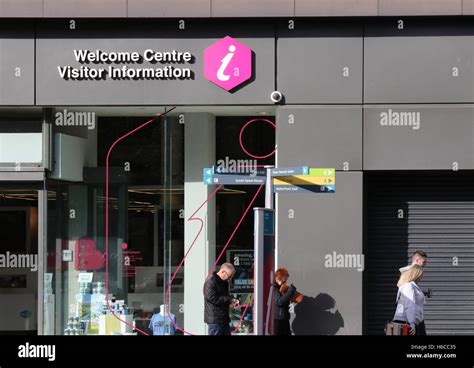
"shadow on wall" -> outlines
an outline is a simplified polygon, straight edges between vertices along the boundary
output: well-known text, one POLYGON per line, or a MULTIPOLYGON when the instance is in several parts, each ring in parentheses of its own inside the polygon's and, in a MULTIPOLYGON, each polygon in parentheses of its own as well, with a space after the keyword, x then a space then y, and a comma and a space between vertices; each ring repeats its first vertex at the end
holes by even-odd
POLYGON ((338 332, 340 328, 344 327, 344 321, 342 316, 339 311, 335 308, 336 302, 329 294, 321 293, 314 297, 310 297, 306 296, 300 304, 296 305, 294 309, 295 315, 292 325, 292 330, 295 335, 334 335, 338 332))

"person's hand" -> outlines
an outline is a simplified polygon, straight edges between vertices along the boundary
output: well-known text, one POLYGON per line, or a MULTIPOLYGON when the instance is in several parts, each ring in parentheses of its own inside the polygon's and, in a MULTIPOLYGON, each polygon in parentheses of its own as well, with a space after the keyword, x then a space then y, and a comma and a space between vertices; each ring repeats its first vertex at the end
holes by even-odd
POLYGON ((230 306, 232 308, 238 308, 240 305, 240 303, 238 299, 232 299, 230 306))
POLYGON ((411 335, 415 335, 416 333, 416 329, 415 325, 412 325, 409 331, 410 336, 411 335))

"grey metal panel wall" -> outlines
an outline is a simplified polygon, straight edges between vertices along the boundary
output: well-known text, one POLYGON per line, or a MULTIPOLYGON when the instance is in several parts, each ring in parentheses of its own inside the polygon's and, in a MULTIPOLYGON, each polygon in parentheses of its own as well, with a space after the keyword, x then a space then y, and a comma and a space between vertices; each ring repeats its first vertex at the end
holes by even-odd
POLYGON ((390 15, 462 15, 462 0, 419 0, 415 1, 411 0, 379 0, 379 15, 383 16, 390 15))
POLYGON ((16 21, 2 21, 0 27, 0 105, 33 105, 34 103, 34 43, 34 28, 32 23, 24 20, 20 23, 16 21))
POLYGON ((362 170, 362 106, 349 106, 335 105, 333 106, 286 106, 277 109, 277 134, 278 158, 280 166, 309 165, 313 167, 333 167, 339 170, 362 170))
POLYGON ((474 29, 474 25, 466 19, 446 21, 441 22, 433 19, 418 20, 408 19, 403 20, 403 29, 399 29, 400 23, 396 18, 380 21, 367 22, 364 43, 364 99, 366 103, 415 103, 474 102, 474 96, 474 29))
POLYGON ((128 0, 128 17, 179 17, 183 18, 192 17, 211 17, 211 0, 128 0))
POLYGON ((102 18, 113 17, 127 17, 127 0, 43 0, 44 13, 44 17, 98 17, 102 18))
POLYGON ((333 21, 323 20, 316 22, 297 20, 294 25, 295 29, 290 29, 287 21, 280 23, 278 28, 277 61, 278 74, 277 79, 277 87, 284 94, 286 103, 362 103, 362 61, 363 57, 362 36, 362 23, 351 21, 333 21))
POLYGON ((424 312, 428 335, 474 335, 474 237, 474 176, 472 172, 457 172, 407 174, 398 173, 383 175, 376 173, 365 174, 364 187, 367 192, 368 209, 367 298, 368 334, 383 334, 383 324, 392 318, 395 310, 394 303, 397 291, 396 285, 399 275, 398 268, 407 265, 412 254, 417 249, 422 249, 428 253, 428 262, 420 286, 425 290, 432 289, 433 297, 426 300, 424 312), (404 219, 398 219, 398 209, 404 210, 404 219), (454 257, 458 257, 458 265, 453 265, 454 257))
MULTIPOLYGON (((144 104, 207 104, 270 104, 270 93, 274 90, 275 37, 273 24, 269 22, 249 23, 214 22, 210 25, 197 21, 187 21, 185 30, 178 30, 178 21, 163 21, 159 22, 138 20, 116 21, 108 23, 101 21, 78 21, 75 31, 68 30, 68 22, 49 20, 39 25, 36 47, 37 71, 37 104, 53 105, 144 104), (196 58, 191 64, 186 64, 194 73, 194 80, 108 80, 98 80, 68 81, 60 78, 57 67, 61 65, 80 66, 74 57, 73 49, 81 49, 111 51, 137 51, 142 53, 147 49, 158 51, 190 51, 196 58), (228 92, 204 78, 203 56, 205 48, 229 34, 254 51, 254 77, 233 92, 228 92)), ((143 63, 139 67, 162 67, 167 64, 157 64, 143 63)))
POLYGON ((278 215, 277 220, 277 233, 278 245, 277 254, 278 266, 288 268, 291 282, 306 296, 304 301, 295 307, 291 324, 293 332, 297 335, 309 335, 362 334, 362 273, 353 268, 325 268, 325 256, 334 254, 362 254, 362 172, 336 172, 336 194, 293 194, 287 193, 278 195, 277 204, 278 215), (289 210, 294 211, 294 218, 289 218, 289 210))
POLYGON ((0 0, 0 17, 32 17, 39 18, 43 16, 43 0, 0 0))
POLYGON ((295 0, 295 15, 298 16, 376 16, 378 13, 378 0, 295 0))
POLYGON ((87 17, 178 17, 182 18, 189 17, 291 17, 360 16, 449 15, 472 15, 472 0, 244 0, 240 1, 234 0, 129 0, 125 0, 0 0, 0 17, 25 17, 38 18, 43 17, 43 1, 44 3, 44 17, 72 17, 76 18, 87 17))
POLYGON ((463 15, 473 15, 474 13, 474 0, 464 0, 462 1, 463 9, 462 8, 463 15))
POLYGON ((474 107, 469 105, 379 105, 377 106, 364 106, 364 170, 429 170, 442 169, 446 170, 459 169, 474 169, 474 107), (386 124, 394 124, 398 121, 401 125, 383 125, 386 124), (419 129, 415 128, 419 122, 419 129))
POLYGON ((251 0, 212 0, 212 16, 215 17, 285 17, 294 16, 294 5, 295 0, 257 0, 259 1, 251 0))

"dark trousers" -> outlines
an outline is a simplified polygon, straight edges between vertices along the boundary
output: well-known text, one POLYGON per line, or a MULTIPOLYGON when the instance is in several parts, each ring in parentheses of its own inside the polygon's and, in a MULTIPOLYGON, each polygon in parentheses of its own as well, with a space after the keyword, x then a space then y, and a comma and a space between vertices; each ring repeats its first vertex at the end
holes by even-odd
POLYGON ((208 335, 221 336, 230 336, 231 334, 231 330, 229 324, 208 324, 208 335))
POLYGON ((416 325, 416 330, 415 335, 418 336, 426 336, 426 329, 424 321, 421 321, 420 323, 416 325))
POLYGON ((274 320, 274 324, 273 327, 274 331, 273 335, 287 336, 291 336, 291 332, 289 320, 274 320))

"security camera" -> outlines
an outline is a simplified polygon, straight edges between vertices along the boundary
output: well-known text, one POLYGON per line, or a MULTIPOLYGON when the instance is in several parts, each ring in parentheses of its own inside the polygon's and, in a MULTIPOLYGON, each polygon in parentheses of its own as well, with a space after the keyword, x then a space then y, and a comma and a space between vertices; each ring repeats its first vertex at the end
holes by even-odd
POLYGON ((282 101, 283 97, 282 93, 278 91, 273 91, 270 96, 271 101, 276 104, 280 103, 282 101))

